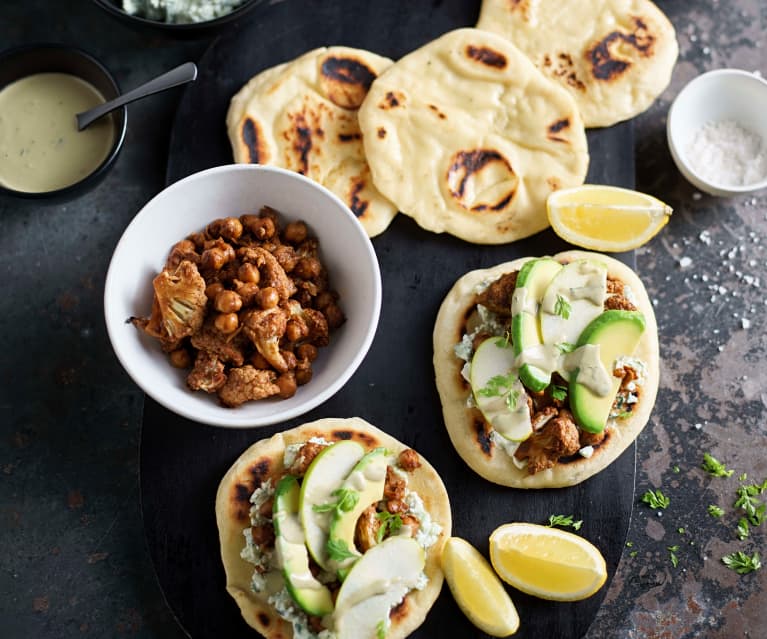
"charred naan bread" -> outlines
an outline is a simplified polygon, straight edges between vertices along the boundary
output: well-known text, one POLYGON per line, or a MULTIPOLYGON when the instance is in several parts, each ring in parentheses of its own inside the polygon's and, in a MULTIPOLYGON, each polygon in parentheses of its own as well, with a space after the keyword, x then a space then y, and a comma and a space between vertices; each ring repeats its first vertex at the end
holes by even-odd
POLYGON ((452 31, 403 57, 374 81, 358 114, 365 150, 376 187, 422 227, 433 232, 446 232, 471 242, 489 244, 505 243, 534 234, 548 226, 544 203, 551 191, 582 184, 588 167, 587 143, 581 118, 570 94, 535 68, 526 56, 507 40, 495 34, 469 28, 452 31))
POLYGON ((646 110, 668 85, 679 52, 674 29, 665 15, 650 0, 483 0, 477 27, 503 35, 529 56, 533 63, 549 77, 563 86, 574 96, 586 127, 604 127, 628 119, 646 110))
POLYGON ((397 212, 397 208, 374 187, 364 154, 360 131, 357 120, 357 110, 373 81, 393 61, 363 50, 341 47, 315 49, 294 60, 263 71, 254 77, 232 98, 226 120, 228 133, 236 162, 275 165, 304 174, 333 191, 355 213, 370 237, 384 232, 397 212))
MULTIPOLYGON (((394 498, 397 489, 415 493, 422 503, 421 525, 427 526, 424 512, 430 516, 431 538, 425 542, 423 572, 426 580, 420 589, 410 590, 399 605, 390 611, 386 639, 403 639, 420 626, 440 593, 444 579, 440 564, 441 549, 451 533, 451 511, 447 492, 437 471, 421 456, 398 440, 359 418, 325 418, 299 426, 254 443, 235 461, 220 483, 216 499, 216 516, 227 591, 236 601, 246 622, 268 639, 288 639, 295 636, 293 624, 306 624, 306 617, 294 602, 286 601, 277 594, 284 585, 279 569, 266 560, 261 567, 261 589, 254 589, 254 564, 244 558, 243 551, 246 547, 245 531, 252 534, 252 509, 259 500, 251 497, 255 491, 272 489, 285 474, 305 473, 308 465, 304 445, 314 449, 313 456, 325 445, 343 441, 357 442, 368 452, 383 446, 392 458, 399 460, 393 468, 391 485, 387 468, 387 485, 384 495, 386 499, 394 498), (294 448, 294 462, 286 468, 286 452, 290 446, 294 448), (408 465, 402 463, 403 455, 407 455, 408 465)), ((260 527, 260 538, 269 542, 268 529, 273 525, 268 518, 260 527)), ((268 506, 272 498, 263 494, 268 506)), ((401 509, 402 517, 407 517, 407 512, 401 509)))
MULTIPOLYGON (((627 308, 629 304, 644 316, 645 328, 638 345, 630 359, 631 365, 642 369, 635 378, 623 382, 619 394, 625 393, 626 403, 618 417, 610 419, 603 432, 596 436, 583 431, 575 439, 573 450, 548 467, 531 472, 531 458, 527 458, 527 467, 504 448, 504 438, 495 433, 476 406, 470 401, 471 385, 461 373, 467 361, 458 356, 457 347, 468 332, 467 324, 479 303, 490 304, 488 300, 494 297, 510 309, 516 274, 531 258, 522 258, 486 269, 472 271, 459 278, 443 301, 436 320, 433 335, 435 377, 447 430, 456 451, 476 473, 494 483, 517 488, 549 488, 575 485, 606 468, 633 442, 649 420, 659 384, 659 350, 657 328, 652 305, 641 281, 631 268, 611 257, 584 251, 569 251, 552 256, 554 260, 564 264, 578 260, 592 260, 606 265, 610 296, 619 295, 620 304, 610 304, 611 308, 627 308), (502 297, 495 292, 482 295, 478 290, 490 291, 490 284, 509 277, 502 297), (579 447, 592 447, 590 456, 579 454, 579 447)), ((547 390, 529 394, 534 406, 532 421, 562 418, 571 419, 558 410, 567 406, 561 401, 553 401, 547 390)), ((503 335, 509 318, 499 315, 495 330, 503 335)), ((536 440, 534 435, 522 443, 530 453, 536 440)), ((552 452, 551 460, 559 456, 552 434, 552 452)), ((536 431, 543 437, 547 434, 544 426, 536 431)))

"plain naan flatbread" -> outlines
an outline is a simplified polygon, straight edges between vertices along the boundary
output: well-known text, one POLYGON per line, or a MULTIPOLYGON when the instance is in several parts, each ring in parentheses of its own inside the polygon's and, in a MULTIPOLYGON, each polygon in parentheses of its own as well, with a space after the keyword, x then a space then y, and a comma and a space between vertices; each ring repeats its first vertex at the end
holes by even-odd
POLYGON ((383 232, 397 213, 397 208, 375 189, 364 154, 360 131, 357 120, 357 110, 373 81, 393 61, 363 50, 341 47, 315 49, 294 60, 263 71, 254 77, 232 98, 226 120, 228 133, 236 162, 274 165, 302 173, 328 188, 341 198, 355 214, 371 237, 383 232))
POLYGON ((572 93, 577 103, 586 127, 608 126, 630 118, 646 110, 668 85, 678 54, 678 47, 673 26, 657 6, 648 0, 483 0, 477 27, 503 35, 528 55, 537 67, 572 93))
POLYGON ((463 337, 467 317, 475 305, 478 285, 496 280, 504 274, 519 270, 530 258, 522 258, 486 269, 472 271, 459 278, 446 296, 439 310, 433 333, 435 379, 442 406, 445 425, 456 451, 477 474, 494 483, 517 488, 549 488, 575 485, 606 468, 634 441, 647 423, 654 405, 660 378, 659 348, 657 326, 652 306, 642 282, 632 269, 616 259, 592 252, 569 251, 552 256, 556 260, 565 263, 581 259, 597 260, 606 264, 609 276, 616 278, 631 288, 633 303, 645 318, 645 329, 633 356, 646 364, 646 377, 641 389, 641 399, 629 417, 617 421, 608 427, 606 440, 594 448, 591 458, 579 457, 533 474, 519 468, 507 453, 496 445, 491 438, 485 421, 477 409, 466 404, 471 389, 460 373, 465 362, 456 356, 454 347, 463 337))
POLYGON ((374 81, 358 114, 366 153, 376 187, 422 227, 433 232, 447 232, 473 243, 503 244, 535 233, 548 226, 545 205, 547 196, 555 190, 582 184, 588 167, 587 143, 581 118, 570 94, 536 69, 526 56, 503 37, 488 32, 468 28, 452 31, 403 57, 374 81))

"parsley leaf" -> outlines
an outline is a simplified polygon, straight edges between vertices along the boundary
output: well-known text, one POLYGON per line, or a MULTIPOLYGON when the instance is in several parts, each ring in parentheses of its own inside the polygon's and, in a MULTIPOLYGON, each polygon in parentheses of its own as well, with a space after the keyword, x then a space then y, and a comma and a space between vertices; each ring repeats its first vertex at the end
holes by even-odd
POLYGON ((704 453, 704 460, 701 467, 712 476, 719 477, 730 477, 735 471, 726 469, 725 464, 720 462, 708 453, 704 453))
POLYGON ((624 419, 628 418, 632 416, 632 411, 623 411, 619 413, 615 416, 615 417, 619 419, 624 419))
POLYGON ((564 320, 569 319, 572 310, 571 306, 567 300, 561 295, 557 295, 557 297, 554 309, 555 314, 562 317, 564 320))
POLYGON ((399 514, 394 514, 387 511, 376 513, 376 517, 381 523, 376 534, 376 540, 379 544, 387 533, 393 535, 397 534, 401 528, 403 524, 402 520, 399 514))
POLYGON ((669 555, 672 566, 676 568, 678 565, 678 558, 676 553, 679 549, 679 545, 675 545, 671 546, 668 546, 667 549, 669 551, 669 555))
POLYGON ((740 518, 737 528, 737 532, 739 540, 744 540, 750 536, 750 530, 749 521, 745 518, 740 518))
POLYGON ((508 408, 512 411, 516 410, 518 400, 520 395, 520 391, 514 390, 509 392, 506 396, 505 401, 508 408))
POLYGON ((340 562, 348 558, 355 557, 356 553, 352 552, 345 541, 340 539, 329 539, 326 546, 329 558, 334 561, 340 562))
POLYGON ((713 504, 708 506, 707 510, 709 515, 713 517, 718 518, 724 514, 724 510, 718 506, 713 504))
POLYGON ((575 344, 567 342, 561 342, 554 345, 561 353, 566 354, 573 352, 576 348, 575 344))
POLYGON ((359 492, 352 489, 344 488, 339 488, 331 493, 330 495, 338 498, 336 502, 329 502, 325 504, 317 504, 312 506, 313 511, 322 513, 335 511, 344 512, 349 512, 355 507, 359 500, 360 496, 359 492))
POLYGON ((568 388, 563 386, 555 385, 552 384, 549 388, 551 397, 556 400, 563 401, 567 398, 568 388))
POLYGON ((376 625, 376 635, 377 639, 385 639, 387 632, 387 625, 385 620, 380 620, 376 625))
POLYGON ((510 331, 506 331, 503 337, 498 338, 495 343, 498 347, 503 348, 508 348, 511 343, 511 336, 510 331))
POLYGON ((511 371, 508 375, 497 375, 490 378, 484 387, 478 391, 478 395, 485 397, 495 397, 503 395, 502 389, 508 391, 516 379, 516 375, 511 371))
POLYGON ((733 505, 736 508, 742 508, 745 512, 750 524, 757 526, 764 522, 767 506, 754 497, 767 490, 767 479, 761 484, 741 485, 736 492, 738 498, 733 505))
POLYGON ((583 521, 581 520, 574 521, 573 515, 551 515, 549 518, 549 522, 548 527, 558 526, 565 527, 571 527, 576 531, 580 529, 582 525, 583 521))
POLYGON ((761 567, 760 555, 756 552, 750 557, 742 551, 738 551, 722 557, 722 562, 728 567, 736 572, 737 574, 742 575, 755 571, 761 567))
POLYGON ((654 509, 666 509, 670 504, 670 499, 663 494, 659 488, 658 490, 654 491, 649 490, 644 493, 641 499, 642 502, 647 504, 654 509))
POLYGON ((674 465, 672 469, 673 473, 678 474, 680 473, 680 468, 678 465, 674 465))

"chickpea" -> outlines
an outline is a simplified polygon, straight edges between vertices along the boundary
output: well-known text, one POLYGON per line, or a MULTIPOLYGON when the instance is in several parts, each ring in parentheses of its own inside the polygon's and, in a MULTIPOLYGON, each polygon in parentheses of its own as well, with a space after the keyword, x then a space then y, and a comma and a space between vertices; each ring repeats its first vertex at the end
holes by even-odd
POLYGON ((340 308, 334 302, 323 309, 322 311, 328 323, 329 329, 334 329, 339 327, 345 322, 345 318, 340 308))
POLYGON ((292 351, 286 350, 279 351, 285 360, 287 370, 293 370, 297 367, 298 363, 296 356, 292 351))
POLYGON ((308 383, 312 378, 312 368, 308 365, 305 367, 297 367, 295 371, 295 378, 298 385, 303 385, 308 383))
POLYGON ((226 256, 225 252, 218 248, 211 248, 203 251, 201 261, 202 266, 207 269, 220 270, 227 262, 226 256))
POLYGON ((292 372, 286 372, 278 377, 275 383, 276 383, 280 390, 278 394, 280 398, 286 399, 293 396, 297 390, 297 384, 295 376, 292 372))
POLYGON ((331 304, 335 303, 336 298, 332 292, 328 291, 323 291, 317 295, 315 302, 316 308, 322 311, 324 309, 331 304))
POLYGON ((241 283, 236 283, 236 293, 241 297, 243 307, 250 307, 257 303, 256 301, 259 293, 259 288, 257 284, 251 282, 241 283))
POLYGON ((239 267, 237 276, 240 281, 257 284, 260 280, 260 273, 257 267, 251 263, 244 263, 239 267))
POLYGON ((284 230, 283 236, 285 241, 292 244, 299 244, 306 239, 308 231, 306 224, 302 221, 295 221, 287 224, 284 230))
POLYGON ((179 348, 169 353, 169 359, 172 366, 176 368, 183 369, 190 368, 192 364, 191 356, 185 348, 179 348))
POLYGON ((224 290, 223 284, 219 282, 212 282, 206 286, 205 293, 206 297, 210 300, 214 300, 220 292, 224 290))
POLYGON ((210 235, 214 237, 220 237, 230 241, 238 239, 242 234, 243 230, 243 226, 240 220, 234 217, 228 217, 226 218, 218 219, 208 225, 207 230, 210 235))
POLYGON ((308 330, 305 325, 294 320, 289 320, 286 327, 285 336, 290 342, 297 342, 308 334, 308 330))
POLYGON ((276 232, 276 226, 274 222, 271 218, 266 218, 251 216, 246 216, 248 220, 243 220, 243 222, 254 237, 260 240, 265 240, 273 238, 276 232))
POLYGON ((214 307, 219 311, 226 314, 235 313, 242 308, 242 300, 240 296, 237 292, 228 290, 222 290, 215 297, 214 307))
POLYGON ((321 271, 321 267, 320 263, 316 258, 304 257, 298 261, 293 271, 294 274, 303 279, 310 280, 319 277, 321 271))
POLYGON ((279 302, 279 295, 276 289, 272 287, 266 287, 261 289, 260 289, 256 297, 257 303, 264 309, 270 309, 276 307, 279 302))
POLYGON ((267 370, 271 368, 270 363, 258 352, 256 352, 251 356, 250 361, 253 366, 258 369, 267 370))
POLYGON ((194 233, 189 235, 187 239, 192 242, 197 250, 200 250, 204 248, 205 238, 206 240, 204 233, 194 233))
POLYGON ((315 346, 311 344, 306 343, 299 345, 296 349, 296 355, 298 359, 305 360, 311 362, 315 360, 318 355, 318 350, 315 346))
POLYGON ((231 313, 221 313, 215 317, 214 324, 215 328, 220 332, 226 334, 233 333, 239 326, 239 322, 238 315, 233 312, 231 313))

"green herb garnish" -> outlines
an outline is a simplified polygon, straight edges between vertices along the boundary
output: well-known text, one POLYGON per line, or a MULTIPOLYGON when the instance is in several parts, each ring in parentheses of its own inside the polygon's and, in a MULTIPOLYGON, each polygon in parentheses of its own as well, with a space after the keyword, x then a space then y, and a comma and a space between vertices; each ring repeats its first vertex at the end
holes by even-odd
POLYGON ((713 517, 718 518, 724 514, 724 510, 718 506, 713 504, 708 506, 707 510, 709 515, 713 517))
POLYGON ((632 411, 622 411, 616 415, 616 418, 620 419, 624 419, 628 418, 632 416, 632 411))
POLYGON ((511 336, 510 331, 506 331, 503 337, 498 338, 495 343, 498 347, 503 348, 509 348, 511 341, 511 336))
POLYGON ((376 517, 381 523, 376 534, 376 540, 379 544, 383 539, 387 532, 392 535, 397 534, 401 528, 403 524, 402 520, 399 514, 394 514, 387 511, 376 513, 376 517))
POLYGON ((312 506, 313 511, 322 513, 336 511, 345 512, 349 512, 355 507, 359 500, 360 496, 359 492, 352 489, 340 488, 331 492, 331 496, 337 497, 336 502, 329 502, 325 504, 317 504, 312 506))
POLYGON ((756 495, 762 494, 767 488, 767 479, 762 484, 742 485, 738 488, 737 493, 738 498, 734 504, 734 508, 742 508, 745 512, 750 524, 757 526, 761 524, 764 520, 767 506, 756 499, 756 495))
POLYGON ((674 465, 672 468, 672 472, 676 474, 679 474, 680 472, 680 468, 678 465, 674 465))
POLYGON ((701 466, 703 469, 711 475, 717 477, 730 477, 735 471, 726 469, 725 464, 720 462, 708 453, 704 453, 704 460, 701 466))
POLYGON ((672 546, 668 546, 667 549, 669 552, 670 561, 675 569, 678 565, 678 558, 676 553, 679 549, 679 545, 674 545, 672 546))
POLYGON ((376 625, 376 635, 377 639, 385 639, 387 632, 387 625, 385 620, 380 620, 376 625))
POLYGON ((742 575, 755 571, 761 567, 760 555, 756 552, 750 557, 742 551, 738 551, 722 557, 722 562, 728 567, 736 572, 737 574, 742 575))
POLYGON ((639 551, 634 550, 629 553, 629 556, 632 557, 632 558, 637 556, 638 552, 639 551))
POLYGON ((741 541, 744 540, 750 536, 750 530, 749 521, 745 518, 740 518, 737 528, 737 533, 738 537, 741 541))
POLYGON ((663 494, 659 488, 658 490, 654 491, 649 490, 644 493, 641 499, 641 501, 647 504, 654 509, 664 509, 668 507, 670 503, 670 499, 663 494))
POLYGON ((551 385, 549 388, 551 397, 556 400, 560 401, 564 401, 567 397, 568 389, 567 387, 556 385, 551 385))
POLYGON ((572 309, 570 303, 562 296, 558 294, 556 301, 554 309, 555 314, 565 319, 569 319, 572 309))
POLYGON ((554 345, 561 353, 566 354, 573 352, 576 348, 575 344, 567 342, 561 342, 554 345))
POLYGON ((509 391, 517 377, 512 371, 508 375, 497 375, 490 378, 484 387, 478 391, 478 395, 485 397, 497 397, 509 391))
POLYGON ((565 527, 571 527, 576 531, 580 529, 582 525, 583 521, 581 520, 574 521, 573 515, 551 515, 549 518, 549 522, 548 527, 558 526, 565 527))
POLYGON ((683 527, 679 527, 677 530, 678 533, 682 535, 685 534, 685 528, 683 527))
POLYGON ((506 396, 505 401, 508 408, 512 411, 516 410, 517 405, 520 395, 520 391, 514 390, 509 392, 506 396))
POLYGON ((357 555, 350 550, 346 542, 340 539, 329 539, 326 545, 326 550, 327 548, 329 558, 334 561, 340 562, 348 558, 354 557, 357 555))

